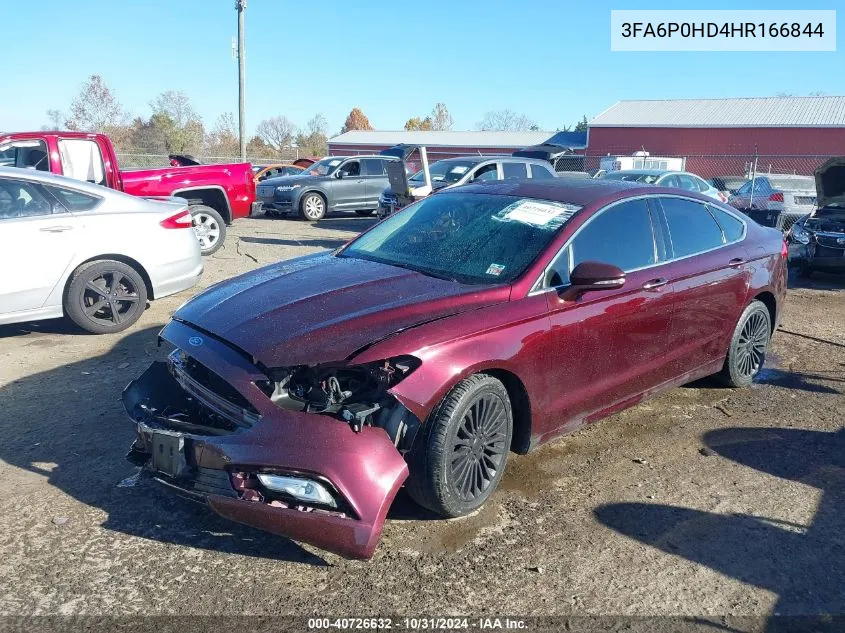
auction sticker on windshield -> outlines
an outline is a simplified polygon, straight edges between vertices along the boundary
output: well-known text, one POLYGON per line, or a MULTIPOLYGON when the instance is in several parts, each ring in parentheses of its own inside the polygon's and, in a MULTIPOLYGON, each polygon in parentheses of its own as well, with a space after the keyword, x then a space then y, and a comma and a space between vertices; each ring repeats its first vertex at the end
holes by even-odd
POLYGON ((468 167, 466 166, 465 166, 460 165, 456 166, 451 169, 451 173, 457 174, 461 174, 465 173, 468 169, 468 167))
POLYGON ((536 226, 545 227, 553 224, 555 228, 567 220, 577 211, 579 207, 560 203, 531 200, 519 200, 505 208, 500 214, 503 220, 508 220, 520 222, 536 226))
POLYGON ((486 274, 491 275, 497 276, 501 274, 505 269, 505 265, 493 263, 492 262, 486 271, 486 274))

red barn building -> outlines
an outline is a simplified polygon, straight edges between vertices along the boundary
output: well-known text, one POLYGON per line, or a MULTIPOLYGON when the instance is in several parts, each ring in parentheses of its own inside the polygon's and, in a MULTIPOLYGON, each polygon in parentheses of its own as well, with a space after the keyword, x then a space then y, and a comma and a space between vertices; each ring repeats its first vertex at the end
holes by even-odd
POLYGON ((619 101, 589 122, 587 155, 597 161, 598 157, 608 155, 627 155, 644 150, 653 156, 679 156, 687 158, 686 169, 707 178, 715 175, 740 174, 756 154, 761 167, 776 172, 809 174, 828 156, 845 154, 845 97, 811 96, 678 100, 649 100, 619 101))

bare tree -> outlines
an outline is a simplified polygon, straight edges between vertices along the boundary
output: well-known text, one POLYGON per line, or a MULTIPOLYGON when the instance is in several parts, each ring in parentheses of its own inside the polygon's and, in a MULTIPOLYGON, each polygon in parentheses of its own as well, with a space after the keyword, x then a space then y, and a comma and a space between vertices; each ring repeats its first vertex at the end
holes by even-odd
POLYGON ((155 133, 160 136, 168 153, 188 153, 200 151, 204 136, 204 129, 201 118, 191 105, 190 99, 183 91, 167 91, 160 94, 155 100, 150 103, 153 113, 150 122, 155 129, 155 133))
POLYGON ((43 130, 48 130, 52 131, 61 130, 63 127, 64 115, 57 109, 47 109, 46 113, 48 120, 48 124, 42 127, 43 130))
POLYGON ((347 117, 342 129, 341 133, 353 130, 372 130, 373 128, 365 114, 357 107, 352 109, 347 117))
POLYGON ((431 115, 426 118, 430 119, 431 127, 430 129, 439 131, 450 130, 453 124, 453 119, 445 104, 441 102, 438 102, 433 109, 431 115))
POLYGON ((209 155, 222 157, 229 156, 236 156, 239 152, 239 145, 238 128, 233 113, 227 112, 218 117, 211 131, 206 137, 205 144, 206 148, 205 150, 209 155))
POLYGON ((263 142, 277 151, 280 155, 284 153, 284 149, 288 148, 292 143, 295 130, 294 124, 284 116, 276 116, 261 121, 256 128, 256 132, 263 142))
POLYGON ((477 130, 490 131, 524 131, 534 129, 538 129, 536 123, 526 115, 522 114, 518 114, 513 111, 505 108, 504 110, 492 111, 486 113, 482 119, 476 125, 477 130))
POLYGON ((126 131, 126 125, 128 117, 114 94, 100 75, 90 75, 87 81, 83 83, 77 95, 71 103, 69 116, 65 124, 70 130, 75 130, 106 133, 114 136, 126 131))
POLYGON ((328 151, 328 144, 327 133, 328 125, 324 116, 320 112, 307 122, 305 129, 298 132, 296 136, 296 143, 301 154, 306 155, 325 156, 328 151))

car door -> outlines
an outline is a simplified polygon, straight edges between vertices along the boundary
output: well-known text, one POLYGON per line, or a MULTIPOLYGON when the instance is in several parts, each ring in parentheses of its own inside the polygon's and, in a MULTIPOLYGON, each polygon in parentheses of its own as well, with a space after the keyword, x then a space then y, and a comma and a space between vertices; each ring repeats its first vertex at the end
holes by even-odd
POLYGON ((502 175, 504 180, 513 179, 524 179, 528 178, 528 172, 527 165, 522 162, 502 161, 502 175))
POLYGON ((559 419, 590 420, 609 408, 629 400, 672 377, 663 359, 670 342, 673 305, 673 288, 666 278, 663 246, 653 227, 657 224, 645 197, 616 203, 598 212, 580 228, 558 256, 551 268, 547 283, 562 290, 548 292, 551 332, 556 341, 548 373, 549 407, 559 419), (589 260, 615 264, 626 272, 626 283, 619 289, 586 292, 576 299, 566 292, 570 273, 578 263, 589 260))
POLYGON ((366 207, 365 201, 366 197, 366 180, 361 171, 361 163, 359 159, 345 161, 338 169, 339 175, 342 171, 342 177, 336 179, 331 188, 335 208, 352 210, 366 207))
POLYGON ((669 174, 661 177, 654 183, 658 186, 680 188, 682 188, 677 176, 673 174, 669 174))
POLYGON ((381 158, 361 158, 363 176, 366 184, 366 190, 362 208, 368 209, 378 207, 380 195, 389 184, 386 168, 386 160, 381 158))
MULTIPOLYGON (((727 214, 733 221, 740 223, 740 234, 730 227, 722 228, 707 203, 678 196, 660 196, 653 201, 659 211, 670 261, 664 273, 674 287, 675 309, 672 330, 672 344, 667 351, 667 358, 678 375, 696 370, 707 364, 723 360, 727 351, 727 345, 745 302, 750 281, 751 269, 742 241, 745 233, 744 221, 737 216, 727 214)), ((727 213, 719 208, 718 213, 727 213)))
POLYGON ((4 271, 0 278, 0 311, 4 314, 36 310, 45 306, 46 301, 73 260, 75 254, 79 228, 77 220, 41 187, 30 181, 8 178, 0 178, 0 270, 4 271))
POLYGON ((474 168, 465 182, 481 182, 491 180, 501 180, 499 164, 496 162, 482 164, 474 168))

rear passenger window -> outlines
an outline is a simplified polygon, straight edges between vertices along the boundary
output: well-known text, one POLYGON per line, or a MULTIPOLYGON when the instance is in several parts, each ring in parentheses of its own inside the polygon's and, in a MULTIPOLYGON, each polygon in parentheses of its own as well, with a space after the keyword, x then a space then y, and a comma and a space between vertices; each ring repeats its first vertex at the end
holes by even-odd
POLYGON ((744 231, 744 223, 729 213, 716 206, 710 206, 709 208, 724 232, 725 237, 727 242, 732 242, 737 241, 741 238, 744 231))
POLYGON ((531 178, 536 179, 554 179, 555 177, 553 173, 548 169, 540 165, 531 164, 531 178))
POLYGON ((527 167, 525 163, 521 163, 503 162, 502 166, 503 170, 503 179, 510 179, 527 178, 527 167))
POLYGON ((362 159, 361 162, 363 165, 363 174, 371 176, 381 176, 386 175, 385 162, 379 159, 362 159))
POLYGON ((599 213, 581 230, 571 243, 573 268, 583 261, 592 260, 616 265, 624 271, 629 271, 656 263, 655 245, 651 221, 646 201, 641 199, 624 202, 599 213))
POLYGON ((659 198, 661 203, 669 231, 674 257, 683 257, 715 248, 723 244, 722 230, 708 211, 706 206, 702 203, 680 198, 659 198))
POLYGON ((63 205, 63 206, 72 211, 85 211, 95 208, 102 198, 80 192, 64 188, 48 186, 49 191, 55 195, 63 205))

